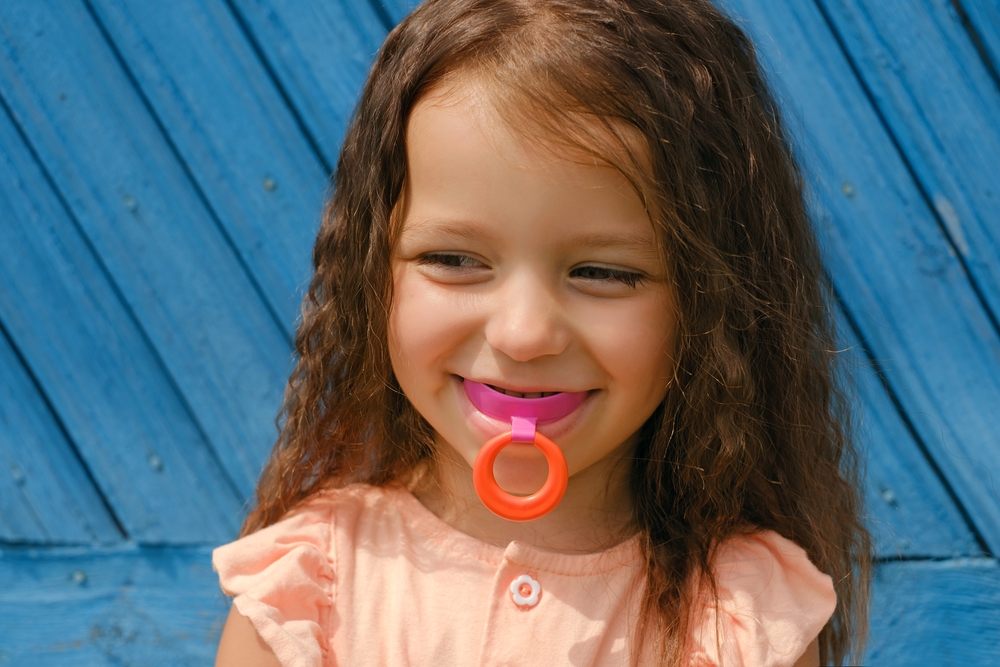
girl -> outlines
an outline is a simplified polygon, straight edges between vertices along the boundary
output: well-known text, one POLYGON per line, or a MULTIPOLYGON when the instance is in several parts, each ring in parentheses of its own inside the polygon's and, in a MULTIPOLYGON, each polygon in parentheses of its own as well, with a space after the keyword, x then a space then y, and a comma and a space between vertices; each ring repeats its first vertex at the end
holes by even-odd
POLYGON ((299 361, 289 383, 280 440, 264 471, 242 538, 213 554, 224 590, 236 598, 219 647, 217 665, 810 665, 841 660, 860 645, 865 626, 868 537, 861 524, 844 403, 835 385, 828 294, 784 132, 745 34, 703 0, 427 0, 390 34, 376 61, 342 150, 333 195, 314 250, 315 270, 296 343, 299 361))

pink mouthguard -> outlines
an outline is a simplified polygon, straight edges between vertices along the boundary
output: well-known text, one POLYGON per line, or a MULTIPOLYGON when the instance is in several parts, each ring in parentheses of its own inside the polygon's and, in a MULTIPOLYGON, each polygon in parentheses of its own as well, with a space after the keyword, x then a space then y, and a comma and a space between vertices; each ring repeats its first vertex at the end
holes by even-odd
POLYGON ((587 396, 587 392, 562 392, 540 398, 521 398, 509 396, 484 384, 465 379, 464 388, 470 400, 476 408, 488 416, 511 423, 512 434, 511 439, 515 442, 530 443, 534 441, 536 422, 546 423, 555 421, 569 414, 579 406, 587 396))

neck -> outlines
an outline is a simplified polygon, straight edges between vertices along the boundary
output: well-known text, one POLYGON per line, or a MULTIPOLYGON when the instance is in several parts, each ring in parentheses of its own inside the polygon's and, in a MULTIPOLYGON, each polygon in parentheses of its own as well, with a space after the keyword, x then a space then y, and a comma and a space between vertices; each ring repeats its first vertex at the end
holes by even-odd
POLYGON ((632 501, 628 486, 629 458, 634 443, 627 442, 614 453, 570 477, 566 493, 559 505, 546 516, 527 522, 512 522, 494 515, 480 502, 473 486, 471 467, 446 443, 439 443, 433 469, 421 476, 412 489, 415 496, 432 512, 455 529, 488 543, 504 547, 513 540, 553 551, 568 553, 591 553, 611 547, 632 533, 632 501))

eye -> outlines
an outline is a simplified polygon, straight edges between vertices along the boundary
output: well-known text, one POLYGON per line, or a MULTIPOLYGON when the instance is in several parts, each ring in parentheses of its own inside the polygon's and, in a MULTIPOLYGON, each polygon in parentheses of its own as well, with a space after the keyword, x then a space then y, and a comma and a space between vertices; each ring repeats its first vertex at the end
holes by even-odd
POLYGON ((620 282, 634 289, 644 278, 640 273, 625 270, 599 266, 584 266, 571 270, 570 276, 580 278, 590 281, 611 282, 620 282))
POLYGON ((422 274, 434 282, 457 285, 474 284, 488 280, 491 275, 491 267, 481 260, 472 255, 456 252, 429 252, 417 257, 415 262, 422 274))
POLYGON ((418 264, 426 266, 434 266, 457 269, 472 268, 479 268, 484 267, 483 263, 469 256, 455 253, 429 253, 422 256, 418 259, 418 264))

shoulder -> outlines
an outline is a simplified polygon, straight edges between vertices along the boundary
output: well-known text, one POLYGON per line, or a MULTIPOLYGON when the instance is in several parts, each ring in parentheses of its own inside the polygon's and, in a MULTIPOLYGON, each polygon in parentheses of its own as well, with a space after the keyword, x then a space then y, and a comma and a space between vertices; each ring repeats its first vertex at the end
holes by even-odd
POLYGON ((330 610, 335 593, 334 565, 338 562, 337 534, 344 531, 351 532, 368 523, 362 519, 370 514, 391 512, 393 495, 402 491, 353 484, 345 488, 325 490, 314 494, 276 523, 214 550, 212 561, 224 592, 234 598, 233 602, 240 615, 249 620, 258 634, 284 665, 311 666, 324 664, 329 648, 331 614, 330 610))
POLYGON ((395 495, 406 492, 393 488, 383 488, 360 484, 355 484, 343 488, 325 489, 314 494, 290 511, 278 522, 215 549, 213 553, 213 565, 223 579, 223 589, 230 595, 238 594, 244 587, 238 578, 240 574, 266 569, 291 555, 294 561, 331 559, 335 558, 336 532, 352 532, 373 514, 388 514, 396 511, 395 495), (231 586, 226 586, 226 580, 231 578, 231 586))
MULTIPOLYGON (((739 665, 747 667, 793 665, 806 650, 832 615, 837 604, 832 578, 819 571, 801 547, 772 531, 761 531, 734 537, 719 546, 713 562, 717 599, 712 599, 709 592, 702 590, 693 621, 692 635, 694 654, 704 665, 739 665)), ((700 664, 696 658, 691 664, 700 664)))
POLYGON ((719 587, 720 600, 724 593, 733 599, 748 603, 752 597, 757 607, 767 602, 767 607, 774 610, 813 607, 822 602, 830 611, 827 617, 831 616, 836 599, 831 578, 817 569, 802 547, 773 531, 768 530, 734 537, 719 546, 712 567, 719 587))

